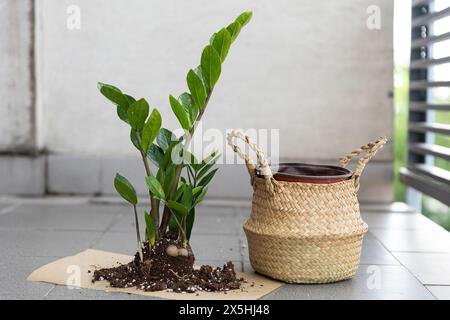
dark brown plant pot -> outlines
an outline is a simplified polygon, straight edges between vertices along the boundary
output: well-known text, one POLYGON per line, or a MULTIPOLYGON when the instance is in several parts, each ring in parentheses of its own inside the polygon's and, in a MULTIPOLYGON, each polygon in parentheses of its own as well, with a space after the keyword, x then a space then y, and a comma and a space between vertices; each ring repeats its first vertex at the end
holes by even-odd
POLYGON ((343 181, 351 178, 353 172, 345 168, 329 165, 320 165, 300 163, 281 163, 269 165, 275 179, 280 181, 295 182, 327 184, 343 181))

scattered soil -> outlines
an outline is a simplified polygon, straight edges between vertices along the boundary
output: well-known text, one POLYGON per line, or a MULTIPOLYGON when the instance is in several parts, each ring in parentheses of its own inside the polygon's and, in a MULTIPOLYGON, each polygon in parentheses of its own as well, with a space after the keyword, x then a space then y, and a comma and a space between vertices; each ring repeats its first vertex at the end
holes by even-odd
POLYGON ((154 243, 156 244, 148 251, 148 243, 145 243, 143 253, 145 261, 141 262, 138 253, 136 253, 134 260, 125 265, 120 265, 116 267, 100 269, 94 271, 92 282, 105 280, 109 281, 111 287, 125 288, 132 287, 136 287, 145 291, 158 291, 162 290, 193 293, 199 291, 226 291, 235 289, 239 289, 244 279, 236 277, 233 262, 227 262, 222 268, 203 265, 198 269, 194 269, 194 255, 190 246, 187 247, 188 255, 169 256, 166 251, 168 246, 175 246, 182 249, 181 243, 177 240, 168 238, 164 238, 154 243))

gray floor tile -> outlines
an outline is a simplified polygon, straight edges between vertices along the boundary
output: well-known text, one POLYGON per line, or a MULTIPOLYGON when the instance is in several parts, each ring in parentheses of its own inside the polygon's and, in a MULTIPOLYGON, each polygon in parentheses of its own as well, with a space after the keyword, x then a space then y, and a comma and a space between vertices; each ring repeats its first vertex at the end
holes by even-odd
POLYGON ((241 257, 239 242, 239 238, 235 236, 215 235, 202 235, 194 234, 191 239, 191 244, 197 259, 200 260, 217 260, 221 261, 225 260, 240 261, 241 257))
POLYGON ((70 205, 39 205, 23 204, 8 213, 0 216, 0 229, 43 229, 76 230, 89 230, 104 231, 111 223, 114 219, 123 213, 123 209, 117 206, 70 205))
POLYGON ((412 213, 416 212, 415 209, 402 202, 396 202, 392 203, 361 203, 360 205, 360 209, 362 213, 369 212, 375 212, 377 213, 382 212, 386 212, 393 213, 391 212, 403 213, 407 212, 412 213))
MULTIPOLYGON (((107 232, 101 236, 100 240, 93 245, 94 250, 95 249, 118 253, 133 256, 137 249, 137 244, 136 237, 135 233, 129 232, 107 232)), ((141 235, 144 235, 142 227, 141 235)))
POLYGON ((10 259, 2 257, 2 261, 0 261, 0 299, 42 299, 46 293, 54 286, 50 284, 29 282, 25 280, 34 270, 54 260, 54 258, 45 257, 22 257, 16 256, 10 259))
POLYGON ((371 229, 371 233, 390 251, 419 252, 450 252, 450 233, 444 230, 433 231, 411 230, 402 230, 398 229, 394 230, 382 229, 371 229))
POLYGON ((430 253, 412 253, 396 252, 394 254, 404 266, 410 270, 423 284, 432 285, 450 285, 450 254, 430 253))
POLYGON ((124 208, 128 207, 124 205, 95 205, 87 203, 80 203, 75 200, 71 202, 62 201, 64 202, 45 202, 37 201, 37 203, 25 202, 21 204, 17 211, 25 213, 41 213, 82 214, 96 213, 105 214, 113 214, 124 213, 124 208))
POLYGON ((442 231, 443 229, 438 225, 431 220, 421 214, 415 213, 380 213, 372 212, 370 213, 362 213, 362 217, 364 221, 369 225, 369 229, 377 228, 384 229, 394 229, 415 230, 442 231))
POLYGON ((381 265, 399 265, 399 263, 391 253, 383 247, 383 246, 370 232, 365 235, 363 242, 363 245, 361 255, 361 264, 365 264, 370 265, 370 264, 381 265))
POLYGON ((213 216, 228 217, 232 216, 233 218, 236 214, 234 207, 230 206, 217 206, 201 205, 196 208, 196 215, 203 216, 213 216))
MULTIPOLYGON (((136 244, 132 213, 127 205, 121 202, 111 202, 107 204, 102 202, 90 203, 88 198, 59 198, 0 200, 0 212, 20 201, 20 205, 0 216, 0 299, 41 299, 45 296, 49 299, 148 299, 144 297, 90 290, 69 290, 65 287, 36 283, 28 283, 24 280, 34 269, 57 258, 77 253, 90 247, 131 255, 136 251, 136 244)), ((410 209, 404 206, 371 205, 362 207, 363 217, 369 224, 371 233, 367 234, 364 241, 360 269, 356 278, 352 280, 328 285, 287 285, 268 297, 280 299, 307 299, 311 298, 326 299, 407 299, 432 298, 430 291, 437 297, 448 297, 447 286, 429 286, 429 292, 416 278, 430 284, 447 283, 447 278, 439 276, 450 269, 450 263, 445 254, 419 254, 415 257, 394 251, 395 257, 387 250, 450 252, 450 236, 424 217, 408 213, 410 209), (368 289, 367 282, 371 274, 366 272, 369 267, 381 271, 381 289, 368 289), (389 210, 395 213, 380 213, 379 210, 389 210), (398 264, 397 257, 409 270, 398 264)), ((247 242, 241 226, 250 213, 251 201, 207 201, 197 208, 197 221, 191 243, 197 258, 197 264, 207 264, 219 266, 229 260, 233 261, 237 270, 252 271, 248 258, 247 242)), ((144 234, 144 224, 141 218, 141 229, 144 234)))
POLYGON ((374 266, 361 266, 355 278, 348 280, 330 284, 310 285, 286 285, 265 297, 265 299, 331 299, 335 300, 368 299, 435 299, 430 292, 402 266, 375 266, 377 271, 373 271, 374 266), (379 275, 379 282, 372 280, 379 275))
POLYGON ((214 235, 216 234, 221 235, 225 235, 238 236, 240 233, 241 226, 239 225, 237 220, 234 216, 228 215, 206 215, 196 214, 196 221, 192 232, 196 234, 203 235, 214 235))
MULTIPOLYGON (((127 233, 135 233, 135 219, 134 214, 131 208, 127 208, 129 212, 126 212, 116 219, 109 230, 110 231, 114 232, 127 233)), ((145 228, 144 216, 143 214, 144 210, 145 209, 141 210, 138 209, 138 213, 139 223, 142 230, 143 233, 145 228)))
POLYGON ((442 300, 450 300, 450 286, 426 286, 427 288, 437 299, 442 300))
POLYGON ((12 206, 12 204, 8 203, 1 203, 0 201, 0 215, 2 215, 4 210, 12 206))
POLYGON ((75 254, 88 248, 101 236, 101 232, 87 231, 61 231, 39 230, 0 230, 0 245, 1 259, 14 259, 19 256, 32 257, 63 257, 75 254))

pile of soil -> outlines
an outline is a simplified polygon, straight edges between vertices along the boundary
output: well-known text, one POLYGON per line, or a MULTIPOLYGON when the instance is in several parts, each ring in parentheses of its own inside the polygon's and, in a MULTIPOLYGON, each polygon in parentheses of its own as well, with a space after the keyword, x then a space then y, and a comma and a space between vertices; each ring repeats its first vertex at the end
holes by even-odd
POLYGON ((105 280, 109 281, 111 287, 125 288, 134 287, 146 291, 156 291, 165 290, 177 292, 182 292, 193 293, 197 291, 226 291, 235 289, 239 289, 244 279, 236 277, 233 262, 227 262, 222 268, 218 267, 215 268, 208 265, 203 265, 198 269, 194 269, 194 264, 195 258, 190 246, 187 247, 188 255, 169 256, 166 251, 167 247, 173 245, 179 248, 183 248, 181 244, 178 240, 168 238, 164 238, 154 243, 156 244, 148 251, 149 244, 145 243, 143 253, 145 261, 141 262, 138 254, 136 253, 134 260, 125 265, 120 265, 116 267, 100 269, 94 271, 92 282, 105 280))

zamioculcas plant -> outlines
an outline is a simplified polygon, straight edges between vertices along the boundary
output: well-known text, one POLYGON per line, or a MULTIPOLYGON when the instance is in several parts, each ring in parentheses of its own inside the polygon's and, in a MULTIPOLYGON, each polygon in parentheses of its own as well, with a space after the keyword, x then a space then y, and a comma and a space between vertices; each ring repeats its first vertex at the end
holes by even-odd
POLYGON ((181 277, 194 274, 193 266, 194 258, 189 241, 195 218, 195 206, 200 203, 207 192, 207 187, 217 171, 215 164, 219 154, 215 151, 202 160, 198 160, 187 150, 198 124, 201 120, 222 71, 222 67, 231 45, 235 41, 241 30, 251 19, 252 12, 243 12, 236 20, 226 27, 213 34, 208 44, 202 51, 200 65, 188 72, 186 77, 188 90, 177 97, 169 95, 169 103, 184 132, 179 138, 166 128, 162 128, 162 120, 159 111, 155 108, 151 109, 148 102, 143 98, 137 99, 108 84, 99 83, 98 87, 101 93, 117 106, 117 116, 130 127, 130 139, 142 159, 145 175, 143 179, 148 187, 150 204, 149 212, 143 212, 146 229, 144 242, 140 233, 137 207, 138 199, 135 189, 127 179, 119 174, 115 176, 114 184, 117 191, 133 208, 136 229, 137 251, 134 267, 138 269, 144 267, 151 268, 142 273, 138 271, 134 274, 108 276, 112 273, 111 268, 106 272, 96 272, 94 279, 106 278, 114 285, 127 285, 128 280, 134 284, 138 284, 146 290, 157 290, 161 288, 147 278, 133 281, 137 274, 146 274, 163 279, 169 289, 174 276, 181 277), (128 279, 118 283, 112 283, 113 279, 128 279), (153 171, 150 162, 157 168, 153 171))

